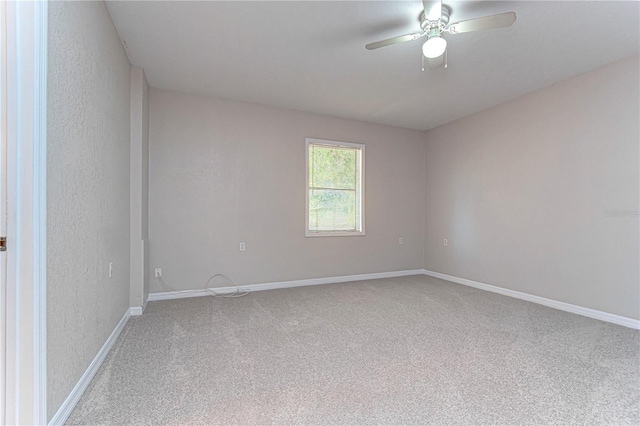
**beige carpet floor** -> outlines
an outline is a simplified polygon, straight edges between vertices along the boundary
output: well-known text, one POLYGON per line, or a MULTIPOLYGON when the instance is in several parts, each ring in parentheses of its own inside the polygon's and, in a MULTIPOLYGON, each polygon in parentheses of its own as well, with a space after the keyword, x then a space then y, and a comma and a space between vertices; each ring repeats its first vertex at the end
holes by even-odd
POLYGON ((202 425, 325 424, 509 424, 640 424, 640 332, 511 298, 423 276, 407 277, 257 292, 238 299, 195 298, 151 303, 142 317, 132 318, 69 419, 68 424, 202 425))

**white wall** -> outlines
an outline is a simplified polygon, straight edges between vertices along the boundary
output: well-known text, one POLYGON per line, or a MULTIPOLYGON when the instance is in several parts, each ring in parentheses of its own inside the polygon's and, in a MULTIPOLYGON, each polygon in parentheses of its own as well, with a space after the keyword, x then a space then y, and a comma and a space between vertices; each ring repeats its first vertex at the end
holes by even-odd
POLYGON ((605 217, 605 210, 639 208, 639 60, 636 56, 561 82, 547 88, 432 130, 427 133, 425 194, 426 198, 425 265, 426 269, 637 319, 640 315, 640 306, 638 217, 605 217), (443 247, 442 238, 449 238, 449 247, 443 247))
POLYGON ((149 137, 148 133, 149 125, 149 87, 143 69, 134 65, 131 70, 130 162, 130 200, 131 206, 130 229, 130 247, 131 257, 130 280, 130 307, 142 307, 147 298, 149 279, 147 272, 148 268, 148 195, 149 137))
POLYGON ((48 417, 52 417, 70 392, 129 307, 129 89, 130 65, 105 6, 103 2, 49 2, 47 188, 48 220, 47 239, 47 333, 48 417), (108 278, 108 261, 114 261, 114 277, 108 278))
MULTIPOLYGON (((269 282, 423 268, 424 189, 424 136, 421 132, 264 106, 152 89, 150 97, 150 179, 149 208, 150 274, 154 267, 163 267, 163 277, 176 289, 201 289, 210 275, 217 273, 227 274, 240 284, 269 282), (305 238, 305 137, 311 137, 366 144, 366 236, 353 237, 305 238), (239 242, 246 242, 246 252, 239 252, 239 242), (398 245, 398 236, 404 236, 404 245, 398 245)), ((151 292, 163 291, 156 280, 152 278, 151 292)))

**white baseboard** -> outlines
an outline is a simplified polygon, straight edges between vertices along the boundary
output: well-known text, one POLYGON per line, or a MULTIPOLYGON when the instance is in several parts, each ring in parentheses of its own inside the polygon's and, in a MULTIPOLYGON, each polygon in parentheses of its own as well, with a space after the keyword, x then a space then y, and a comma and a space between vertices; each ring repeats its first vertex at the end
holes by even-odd
MULTIPOLYGON (((425 274, 423 269, 410 270, 375 273, 344 276, 323 278, 309 279, 290 281, 266 283, 244 285, 240 286, 243 289, 251 291, 257 291, 288 288, 305 286, 329 284, 365 280, 425 274)), ((195 297, 206 296, 210 294, 203 289, 198 290, 189 290, 154 293, 149 294, 148 301, 155 301, 195 297)), ((214 289, 217 293, 231 293, 237 290, 235 287, 222 287, 214 289)))
MULTIPOLYGON (((564 311, 616 324, 635 329, 640 329, 640 320, 621 316, 559 301, 474 281, 424 269, 343 276, 256 284, 244 285, 240 287, 250 291, 257 291, 337 283, 414 275, 425 275, 468 286, 539 304, 564 311)), ((147 301, 155 301, 206 296, 210 294, 202 288, 198 290, 188 290, 153 293, 149 294, 147 301)), ((231 293, 236 291, 236 287, 221 287, 214 289, 220 293, 231 293)))
POLYGON ((559 301, 504 288, 478 282, 444 274, 428 270, 423 270, 424 274, 430 276, 452 282, 472 287, 539 304, 560 310, 592 318, 634 329, 640 329, 640 320, 621 316, 559 301))
POLYGON ((147 306, 149 299, 148 301, 148 297, 143 304, 144 305, 140 306, 130 307, 129 310, 130 316, 141 316, 145 310, 147 306))
POLYGON ((100 367, 104 361, 127 322, 130 316, 131 308, 126 312, 93 360, 71 392, 51 420, 48 425, 63 425, 66 421, 87 388, 100 367))

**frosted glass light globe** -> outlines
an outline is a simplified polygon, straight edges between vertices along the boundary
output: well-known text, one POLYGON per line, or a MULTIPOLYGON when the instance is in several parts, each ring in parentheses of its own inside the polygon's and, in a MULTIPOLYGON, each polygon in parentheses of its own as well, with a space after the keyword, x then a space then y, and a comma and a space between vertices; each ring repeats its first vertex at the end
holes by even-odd
POLYGON ((446 40, 438 36, 430 38, 424 43, 422 48, 424 56, 431 59, 440 57, 445 51, 447 46, 446 40))

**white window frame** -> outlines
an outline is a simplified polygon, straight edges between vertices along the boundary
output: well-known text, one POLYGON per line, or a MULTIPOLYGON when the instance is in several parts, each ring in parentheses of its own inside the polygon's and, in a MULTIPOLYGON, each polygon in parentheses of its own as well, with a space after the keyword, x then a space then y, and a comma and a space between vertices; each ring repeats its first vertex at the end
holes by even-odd
POLYGON ((345 142, 312 138, 306 138, 305 141, 305 206, 305 237, 333 237, 356 236, 365 236, 365 145, 345 142), (359 149, 361 153, 360 188, 360 213, 361 231, 331 231, 309 232, 309 145, 316 144, 355 149, 359 149))

